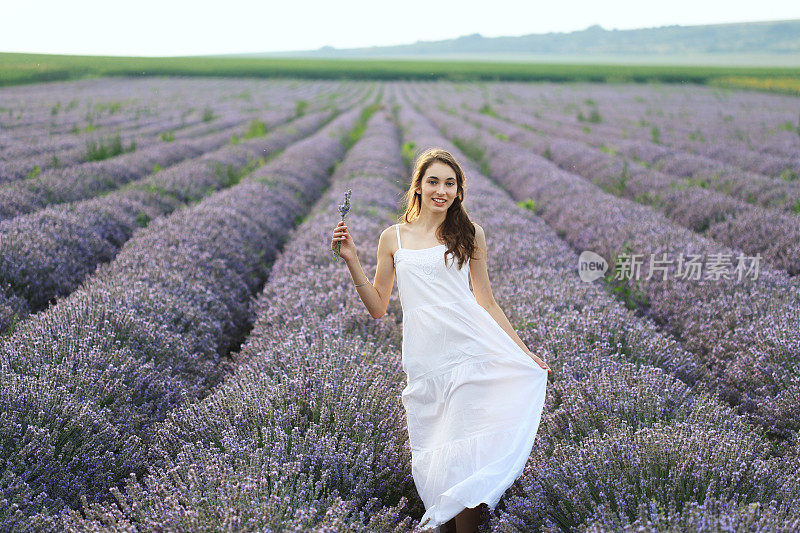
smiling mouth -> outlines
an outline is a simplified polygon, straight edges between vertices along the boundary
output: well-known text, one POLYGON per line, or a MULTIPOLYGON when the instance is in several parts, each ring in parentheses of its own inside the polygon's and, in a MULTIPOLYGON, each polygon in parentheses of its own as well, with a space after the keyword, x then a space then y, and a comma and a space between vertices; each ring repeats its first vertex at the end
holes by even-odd
POLYGON ((437 199, 433 199, 434 203, 436 203, 438 205, 442 205, 447 202, 443 199, 440 200, 440 201, 437 199))

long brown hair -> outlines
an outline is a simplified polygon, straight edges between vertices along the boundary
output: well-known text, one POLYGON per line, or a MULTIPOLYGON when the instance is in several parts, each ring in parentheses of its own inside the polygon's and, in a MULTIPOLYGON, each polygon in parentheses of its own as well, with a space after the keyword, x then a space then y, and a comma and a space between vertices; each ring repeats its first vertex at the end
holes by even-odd
POLYGON ((452 168, 455 174, 457 185, 457 193, 456 197, 446 213, 445 220, 437 229, 436 234, 437 239, 445 241, 447 248, 445 252, 445 262, 448 253, 452 253, 458 260, 458 268, 460 269, 468 257, 473 259, 476 247, 475 242, 475 227, 463 205, 463 201, 466 188, 465 176, 459 164, 449 152, 440 148, 429 148, 418 155, 416 159, 410 185, 406 194, 406 210, 401 218, 406 224, 419 217, 421 210, 421 195, 414 190, 418 187, 422 188, 422 178, 430 165, 436 161, 446 164, 452 168))

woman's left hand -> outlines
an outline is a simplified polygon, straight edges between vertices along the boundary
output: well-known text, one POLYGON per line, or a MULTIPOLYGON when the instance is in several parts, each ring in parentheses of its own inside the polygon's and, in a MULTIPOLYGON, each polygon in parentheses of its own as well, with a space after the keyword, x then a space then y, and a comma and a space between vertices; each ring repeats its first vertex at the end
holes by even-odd
POLYGON ((538 364, 544 369, 548 371, 548 372, 552 372, 552 370, 546 362, 545 362, 540 358, 534 354, 529 350, 525 352, 538 364))

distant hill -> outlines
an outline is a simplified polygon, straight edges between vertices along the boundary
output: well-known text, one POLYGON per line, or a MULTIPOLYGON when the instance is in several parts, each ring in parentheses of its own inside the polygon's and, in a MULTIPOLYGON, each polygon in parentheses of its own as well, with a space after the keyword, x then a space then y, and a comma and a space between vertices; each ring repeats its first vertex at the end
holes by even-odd
POLYGON ((427 59, 433 56, 450 57, 461 55, 473 57, 536 55, 534 56, 624 56, 630 57, 678 56, 685 54, 705 56, 743 54, 752 56, 767 55, 789 56, 800 53, 800 20, 774 21, 688 26, 675 25, 629 30, 607 30, 596 24, 580 31, 534 34, 512 37, 484 37, 479 34, 466 35, 455 39, 432 41, 418 41, 412 44, 392 46, 375 46, 363 48, 339 49, 327 46, 314 50, 273 53, 237 54, 237 57, 259 57, 300 56, 324 58, 342 58, 395 57, 427 59))
POLYGON ((476 34, 441 41, 421 41, 405 45, 342 49, 326 46, 316 50, 152 58, 0 53, 0 86, 100 76, 236 76, 371 80, 414 79, 575 82, 626 82, 694 83, 729 88, 745 88, 800 96, 800 20, 775 21, 688 26, 675 25, 631 30, 607 30, 595 25, 580 31, 489 38, 476 34))

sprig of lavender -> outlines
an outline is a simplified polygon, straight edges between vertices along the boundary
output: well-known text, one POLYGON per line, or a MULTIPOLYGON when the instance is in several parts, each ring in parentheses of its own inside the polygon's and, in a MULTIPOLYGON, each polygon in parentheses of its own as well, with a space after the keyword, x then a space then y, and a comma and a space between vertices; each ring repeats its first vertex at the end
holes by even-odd
MULTIPOLYGON (((341 215, 342 222, 350 209, 350 201, 351 189, 348 189, 344 195, 344 203, 338 206, 338 210, 341 215)), ((334 250, 334 254, 333 259, 336 260, 339 256, 341 245, 341 240, 335 244, 334 250)))

